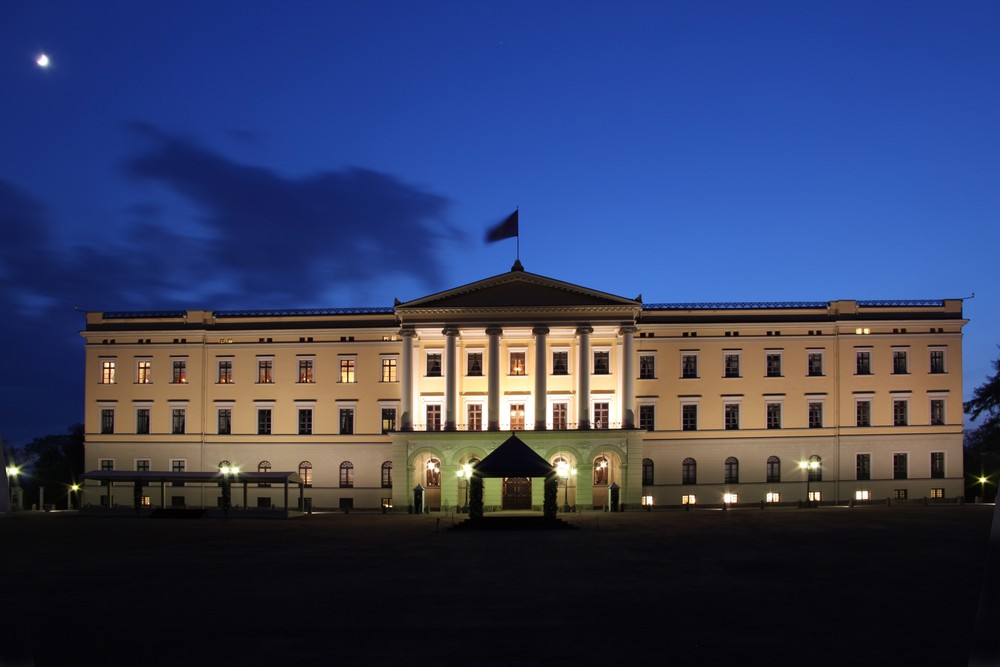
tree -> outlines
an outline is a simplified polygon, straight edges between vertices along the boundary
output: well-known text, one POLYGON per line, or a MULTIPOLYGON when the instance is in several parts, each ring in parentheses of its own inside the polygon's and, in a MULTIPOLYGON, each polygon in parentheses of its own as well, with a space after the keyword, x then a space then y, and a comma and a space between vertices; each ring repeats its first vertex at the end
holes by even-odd
POLYGON ((964 404, 964 410, 975 421, 981 417, 985 417, 974 430, 967 433, 965 443, 966 470, 976 478, 972 495, 978 495, 982 492, 984 502, 989 495, 995 497, 1000 467, 1000 359, 993 360, 994 375, 974 390, 973 398, 964 404), (989 482, 980 486, 978 479, 981 476, 989 477, 989 482))
MULTIPOLYGON (((45 488, 45 498, 47 503, 53 503, 68 494, 68 485, 76 482, 83 471, 84 463, 84 428, 82 424, 75 424, 69 428, 66 434, 37 437, 24 447, 21 455, 26 462, 30 474, 20 481, 26 492, 26 502, 38 503, 38 488, 45 488)), ((59 504, 64 504, 60 499, 59 504)))

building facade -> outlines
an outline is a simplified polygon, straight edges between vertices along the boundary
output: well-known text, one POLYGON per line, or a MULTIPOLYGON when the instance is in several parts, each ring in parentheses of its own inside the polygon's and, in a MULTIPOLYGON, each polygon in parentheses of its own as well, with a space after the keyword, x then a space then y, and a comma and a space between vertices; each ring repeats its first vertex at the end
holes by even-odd
MULTIPOLYGON (((86 342, 86 465, 88 470, 211 471, 230 465, 245 471, 298 473, 306 485, 305 503, 314 508, 410 508, 417 485, 429 510, 465 505, 466 471, 514 433, 565 474, 560 484, 560 502, 582 509, 605 507, 617 485, 624 507, 739 504, 957 498, 964 493, 961 340, 964 323, 961 300, 687 304, 648 304, 529 273, 518 263, 507 273, 387 308, 245 311, 90 312, 82 335, 86 342)), ((537 507, 542 504, 542 479, 487 479, 484 499, 488 508, 537 507)), ((151 504, 215 507, 221 496, 217 485, 173 486, 151 504)), ((83 502, 132 505, 132 485, 108 491, 91 482, 83 502)), ((277 490, 261 484, 250 489, 246 504, 258 508, 280 503, 277 490)))

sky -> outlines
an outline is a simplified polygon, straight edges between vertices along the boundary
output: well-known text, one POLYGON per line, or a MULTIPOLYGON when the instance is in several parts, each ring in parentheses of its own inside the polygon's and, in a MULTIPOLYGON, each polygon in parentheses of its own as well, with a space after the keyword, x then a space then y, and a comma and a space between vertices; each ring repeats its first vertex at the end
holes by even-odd
POLYGON ((8 355, 0 382, 0 437, 16 446, 83 420, 83 311, 384 306, 506 272, 515 260, 515 240, 484 244, 484 230, 519 207, 521 260, 527 271, 648 302, 974 298, 965 301, 964 378, 966 397, 993 372, 991 361, 1000 355, 1000 285, 995 270, 1000 238, 1000 2, 802 2, 486 2, 70 1, 3 2, 0 22, 0 347, 8 355))

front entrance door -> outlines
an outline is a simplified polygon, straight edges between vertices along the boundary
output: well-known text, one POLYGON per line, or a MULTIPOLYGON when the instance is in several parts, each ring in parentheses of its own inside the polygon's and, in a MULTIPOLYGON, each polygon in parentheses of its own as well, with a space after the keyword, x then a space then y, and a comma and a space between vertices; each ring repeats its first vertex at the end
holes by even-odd
POLYGON ((505 510, 530 510, 532 505, 531 482, 529 478, 519 477, 512 477, 503 479, 503 493, 502 508, 505 510))

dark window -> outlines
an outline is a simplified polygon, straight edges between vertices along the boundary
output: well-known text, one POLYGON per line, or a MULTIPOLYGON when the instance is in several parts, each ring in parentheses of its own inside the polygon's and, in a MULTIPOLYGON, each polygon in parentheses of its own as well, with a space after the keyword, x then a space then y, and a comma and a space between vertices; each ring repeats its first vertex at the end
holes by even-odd
POLYGON ((553 366, 552 375, 568 375, 568 352, 562 351, 553 352, 553 366))
POLYGON ((114 425, 115 409, 101 409, 101 434, 114 434, 114 425))
POLYGON ((655 379, 655 357, 652 355, 639 355, 639 379, 655 379))
MULTIPOLYGON (((272 468, 271 462, 265 460, 258 463, 258 472, 265 473, 269 473, 272 468)), ((270 487, 270 483, 258 483, 258 487, 267 488, 265 487, 270 487)))
POLYGON ((771 456, 767 459, 766 466, 766 481, 769 483, 778 483, 781 481, 780 460, 777 456, 771 456))
POLYGON ((808 353, 808 376, 823 376, 823 355, 820 353, 808 353))
POLYGON ((426 356, 426 375, 429 377, 441 377, 441 353, 428 353, 426 356))
POLYGON ((779 403, 766 403, 766 427, 769 429, 780 429, 782 425, 781 422, 781 411, 782 405, 779 403))
POLYGON ((225 435, 231 434, 232 420, 231 409, 226 408, 218 410, 218 433, 225 435))
POLYGON ((856 375, 867 375, 871 374, 871 353, 868 351, 858 351, 856 354, 856 375))
POLYGON ((303 481, 304 486, 308 487, 312 487, 312 471, 313 467, 310 461, 304 461, 299 464, 298 472, 300 477, 303 481))
POLYGON ((650 486, 654 484, 654 465, 652 459, 644 458, 642 462, 642 484, 645 486, 650 486))
POLYGON ((738 430, 740 426, 739 419, 740 408, 739 404, 733 403, 724 405, 724 426, 725 430, 738 430))
POLYGON ((907 499, 908 495, 907 489, 894 489, 893 498, 899 500, 903 500, 907 499))
POLYGON ((697 465, 695 459, 691 458, 686 458, 682 463, 682 484, 687 485, 693 485, 697 483, 697 465))
POLYGON ((482 431, 482 404, 469 404, 467 407, 467 429, 471 431, 482 431))
POLYGON ((930 419, 931 425, 945 425, 945 404, 943 399, 932 399, 930 407, 930 419))
POLYGON ((698 406, 695 404, 686 404, 682 406, 682 430, 687 431, 693 431, 697 430, 697 420, 698 406))
POLYGON ((808 405, 808 428, 823 428, 823 403, 819 402, 810 402, 808 405))
POLYGON ((341 408, 339 411, 339 416, 340 434, 354 434, 354 408, 341 408))
POLYGON ((594 351, 593 355, 594 359, 594 375, 601 375, 610 374, 610 351, 594 351))
POLYGON ((553 416, 553 429, 558 430, 564 430, 568 428, 568 423, 567 419, 568 407, 566 403, 554 403, 552 408, 553 416))
POLYGON ((725 460, 724 467, 724 482, 727 484, 734 484, 739 482, 739 461, 734 457, 729 457, 725 460))
POLYGON ((340 473, 339 486, 342 488, 353 488, 354 482, 354 467, 352 463, 348 461, 340 463, 340 473))
POLYGON ((856 459, 856 480, 871 480, 871 454, 857 454, 856 459))
POLYGON ((382 464, 381 469, 381 488, 392 488, 392 463, 387 461, 382 464))
POLYGON ((860 400, 856 402, 856 425, 859 427, 866 427, 871 426, 871 405, 870 401, 864 400, 860 400))
POLYGON ((313 410, 308 408, 298 409, 298 434, 303 435, 310 435, 313 431, 313 410))
POLYGON ((766 375, 769 377, 778 377, 782 376, 781 363, 782 358, 780 353, 768 353, 766 356, 766 375))
MULTIPOLYGON (((185 472, 186 468, 186 460, 171 460, 171 471, 176 473, 181 472, 185 472)), ((182 481, 174 481, 171 486, 178 487, 183 487, 185 483, 182 481)), ((183 501, 181 504, 183 505, 183 501)))
POLYGON ((821 458, 817 455, 813 455, 809 457, 809 465, 807 469, 808 481, 813 482, 822 481, 822 465, 821 458))
POLYGON ((136 461, 136 471, 142 472, 146 472, 150 471, 150 459, 140 459, 136 461))
POLYGON ((441 405, 428 405, 426 408, 426 430, 431 431, 441 431, 441 405))
POLYGON ((908 401, 904 400, 893 400, 893 426, 906 426, 908 422, 908 401))
POLYGON ((483 356, 482 352, 470 352, 467 356, 467 375, 472 376, 483 376, 483 371, 482 366, 483 356))
POLYGON ((936 374, 945 373, 945 354, 944 350, 930 350, 930 373, 936 374))
POLYGON ((172 409, 172 426, 171 430, 172 434, 184 434, 186 427, 186 411, 182 408, 172 409))
POLYGON ((893 350, 893 374, 908 374, 908 365, 907 352, 903 350, 893 350))
POLYGON ((698 378, 698 359, 697 355, 691 354, 682 355, 682 378, 698 378))
POLYGON ((271 424, 272 417, 272 413, 271 409, 258 409, 257 415, 258 417, 258 426, 257 433, 261 435, 267 435, 271 434, 272 422, 271 424))
POLYGON ((931 452, 931 478, 942 479, 945 477, 945 459, 944 452, 931 452))
POLYGON ((897 453, 893 455, 893 479, 907 479, 908 475, 908 469, 907 454, 903 453, 897 453))
POLYGON ((396 408, 382 408, 381 413, 381 417, 382 433, 385 434, 396 430, 396 408))
POLYGON ((150 410, 147 408, 138 408, 136 414, 136 434, 150 434, 150 410))
POLYGON ((597 402, 593 404, 593 427, 597 429, 605 429, 610 428, 609 419, 609 404, 606 402, 597 402))
POLYGON ((724 365, 725 363, 724 371, 725 377, 729 378, 740 377, 740 355, 736 354, 726 354, 724 358, 724 365))
POLYGON ((655 411, 653 405, 639 405, 639 428, 649 431, 655 431, 655 411))

